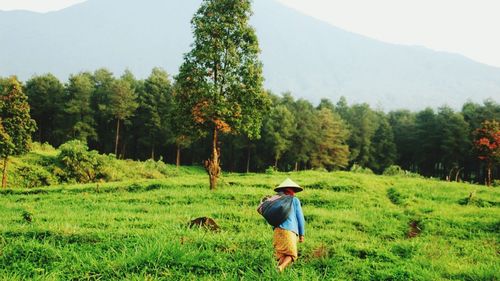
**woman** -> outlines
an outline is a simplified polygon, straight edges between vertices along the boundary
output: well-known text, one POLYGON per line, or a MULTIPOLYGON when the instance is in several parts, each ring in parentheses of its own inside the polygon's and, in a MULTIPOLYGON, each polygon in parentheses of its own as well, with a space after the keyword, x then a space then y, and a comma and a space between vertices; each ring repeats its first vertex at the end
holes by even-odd
POLYGON ((274 190, 280 194, 294 196, 292 205, 292 209, 288 218, 277 227, 274 228, 273 244, 275 251, 275 255, 278 261, 278 270, 281 272, 289 265, 296 260, 298 256, 297 241, 301 243, 304 242, 305 228, 305 222, 301 206, 299 199, 294 195, 297 193, 303 191, 303 188, 288 178, 277 187, 274 190))

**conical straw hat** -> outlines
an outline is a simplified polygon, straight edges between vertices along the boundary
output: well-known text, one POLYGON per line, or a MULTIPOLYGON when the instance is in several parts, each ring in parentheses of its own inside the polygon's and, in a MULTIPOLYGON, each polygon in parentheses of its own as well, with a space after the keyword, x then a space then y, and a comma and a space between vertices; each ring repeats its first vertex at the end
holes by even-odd
POLYGON ((288 178, 282 182, 279 186, 274 189, 274 191, 278 191, 285 188, 291 188, 295 189, 295 192, 298 192, 303 191, 303 188, 301 187, 296 183, 289 178, 288 178))

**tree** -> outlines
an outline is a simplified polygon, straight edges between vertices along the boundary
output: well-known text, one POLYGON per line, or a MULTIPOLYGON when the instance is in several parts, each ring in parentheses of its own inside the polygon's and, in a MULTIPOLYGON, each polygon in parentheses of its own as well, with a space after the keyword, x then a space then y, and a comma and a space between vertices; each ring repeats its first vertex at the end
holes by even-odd
POLYGON ((399 110, 390 112, 388 117, 390 126, 393 132, 394 138, 394 142, 396 146, 397 156, 396 162, 405 170, 416 171, 415 163, 416 155, 415 157, 416 139, 415 133, 416 127, 416 120, 415 114, 407 110, 399 110))
POLYGON ((450 108, 445 106, 438 109, 436 120, 438 128, 440 158, 439 162, 442 163, 445 174, 444 177, 451 181, 454 178, 458 179, 460 171, 464 166, 465 159, 471 148, 469 137, 469 125, 464 119, 462 113, 456 113, 450 108))
POLYGON ((155 147, 164 144, 168 142, 172 142, 173 138, 171 130, 172 92, 172 86, 168 74, 163 70, 159 68, 154 68, 149 76, 145 81, 144 86, 144 90, 139 92, 138 99, 137 118, 140 122, 142 136, 140 137, 143 143, 149 144, 151 158, 155 159, 155 147))
POLYGON ((203 132, 212 132, 212 144, 210 159, 204 162, 209 176, 211 190, 215 189, 221 171, 220 164, 220 153, 219 134, 229 133, 238 134, 244 134, 251 138, 258 138, 259 134, 263 112, 268 106, 268 99, 263 90, 262 65, 258 58, 260 51, 255 30, 248 24, 251 13, 251 0, 204 0, 191 22, 194 35, 194 40, 191 51, 185 55, 183 63, 180 68, 177 80, 180 90, 176 95, 177 103, 181 106, 185 116, 189 116, 195 128, 203 132))
POLYGON ((462 114, 465 120, 469 125, 469 141, 471 145, 471 148, 465 156, 464 172, 464 177, 471 180, 480 181, 481 179, 483 161, 478 158, 473 148, 473 144, 475 136, 474 135, 477 129, 481 128, 482 123, 487 120, 500 120, 500 104, 492 100, 485 100, 482 105, 470 102, 465 103, 462 108, 462 114))
POLYGON ((474 143, 475 149, 479 159, 485 162, 487 167, 487 172, 486 185, 490 186, 492 183, 492 169, 500 160, 500 123, 495 120, 488 120, 483 122, 481 128, 477 129, 475 133, 475 139, 474 143))
POLYGON ((120 129, 120 123, 126 120, 132 116, 137 108, 138 104, 136 101, 136 95, 133 89, 131 84, 125 80, 121 79, 113 82, 110 92, 109 99, 109 103, 107 108, 109 115, 113 117, 116 121, 116 129, 115 146, 114 153, 118 158, 118 149, 120 129))
POLYGON ((267 144, 272 148, 274 155, 274 169, 277 170, 278 166, 278 162, 281 157, 291 146, 292 142, 291 138, 295 130, 295 122, 293 114, 288 110, 286 106, 282 105, 278 105, 273 107, 267 116, 267 117, 263 126, 263 137, 267 144))
POLYGON ((303 168, 310 167, 310 162, 312 153, 314 150, 319 138, 319 132, 317 125, 315 113, 315 109, 310 102, 302 99, 300 99, 295 102, 290 104, 293 100, 288 99, 285 95, 282 103, 289 107, 296 120, 296 128, 292 137, 292 147, 289 154, 295 163, 294 168, 295 171, 299 170, 299 166, 301 163, 303 168))
POLYGON ((379 115, 379 125, 371 141, 372 149, 371 153, 372 157, 369 163, 368 167, 378 173, 382 173, 386 168, 394 164, 396 160, 396 146, 394 140, 394 136, 393 131, 388 121, 386 116, 381 112, 379 115))
POLYGON ((28 152, 31 140, 31 135, 36 128, 35 121, 30 118, 30 108, 27 101, 27 97, 23 92, 22 87, 17 78, 11 77, 5 82, 0 83, 0 155, 3 160, 3 166, 2 187, 6 189, 7 183, 7 169, 9 157, 15 155, 20 155, 28 152))
POLYGON ((329 170, 346 167, 348 165, 349 157, 349 148, 346 143, 349 136, 349 133, 344 123, 340 117, 330 109, 328 107, 324 107, 316 112, 317 120, 317 128, 319 135, 317 139, 318 143, 316 144, 311 156, 311 165, 315 168, 325 168, 329 170))
MULTIPOLYGON (((110 101, 111 89, 115 80, 112 72, 104 68, 102 68, 95 71, 92 76, 93 85, 94 89, 91 100, 91 104, 94 115, 95 124, 94 129, 97 135, 97 141, 95 145, 101 152, 110 153, 114 151, 114 140, 116 136, 113 132, 114 125, 112 124, 113 116, 110 116, 110 110, 108 109, 110 101)), ((89 145, 92 148, 91 142, 89 145)))
POLYGON ((373 110, 369 106, 368 104, 355 104, 348 109, 337 107, 340 113, 347 116, 343 116, 349 125, 349 130, 351 133, 348 143, 350 148, 351 153, 350 160, 351 164, 357 164, 363 167, 367 167, 373 157, 371 147, 372 149, 372 139, 378 127, 378 122, 377 117, 373 110))
POLYGON ((415 147, 415 159, 420 173, 426 176, 432 176, 436 174, 436 167, 439 161, 440 151, 440 143, 439 128, 436 119, 436 115, 433 109, 428 108, 417 113, 416 117, 415 140, 416 138, 415 147))
POLYGON ((59 145, 64 134, 61 130, 64 110, 63 102, 64 94, 64 86, 54 75, 50 74, 38 76, 33 77, 26 82, 25 90, 31 108, 30 112, 31 116, 36 122, 37 126, 37 130, 34 135, 37 141, 42 142, 48 142, 54 145, 59 145))
POLYGON ((91 74, 85 72, 70 76, 66 89, 66 106, 64 110, 66 119, 70 133, 72 139, 77 139, 86 142, 91 139, 97 139, 97 135, 95 127, 96 126, 94 118, 94 111, 91 106, 91 99, 94 91, 94 87, 91 74))

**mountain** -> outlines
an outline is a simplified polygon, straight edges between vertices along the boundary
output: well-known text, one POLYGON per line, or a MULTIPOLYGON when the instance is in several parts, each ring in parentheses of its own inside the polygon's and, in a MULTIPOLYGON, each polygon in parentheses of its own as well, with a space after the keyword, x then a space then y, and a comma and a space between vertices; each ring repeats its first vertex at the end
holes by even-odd
MULTIPOLYGON (((485 98, 500 99, 500 69, 473 61, 461 55, 434 51, 421 47, 390 44, 375 40, 340 29, 291 9, 274 0, 254 0, 254 14, 252 21, 260 41, 264 66, 265 86, 277 93, 291 91, 294 96, 317 102, 322 98, 329 98, 335 102, 341 96, 345 96, 349 102, 367 102, 374 106, 387 110, 399 108, 420 109, 429 106, 434 108, 446 104, 457 109, 467 100, 482 102, 485 98)), ((23 11, 0 12, 0 76, 15 74, 24 80, 35 74, 50 72, 64 80, 72 73, 105 67, 119 75, 128 68, 139 77, 146 77, 154 66, 161 66, 171 74, 175 74, 192 40, 190 20, 201 0, 90 0, 60 11, 42 14, 23 11)))

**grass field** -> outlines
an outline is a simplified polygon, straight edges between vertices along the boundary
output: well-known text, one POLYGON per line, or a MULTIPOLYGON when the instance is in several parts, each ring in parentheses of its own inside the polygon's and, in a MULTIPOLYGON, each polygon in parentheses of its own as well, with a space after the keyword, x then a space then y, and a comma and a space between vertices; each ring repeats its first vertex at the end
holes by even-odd
POLYGON ((480 186, 412 178, 378 176, 341 172, 330 173, 309 171, 296 173, 250 174, 225 174, 217 191, 209 192, 207 176, 201 172, 188 173, 161 179, 99 184, 56 186, 37 189, 13 189, 0 192, 0 278, 6 280, 115 280, 119 279, 138 280, 201 280, 490 280, 500 280, 500 193, 497 189, 480 186), (306 191, 299 193, 306 219, 306 242, 299 245, 300 259, 282 274, 276 272, 272 252, 272 230, 255 210, 260 198, 271 193, 271 188, 289 176, 304 187, 306 191), (214 218, 221 228, 216 232, 187 226, 190 220, 203 216, 214 218))

